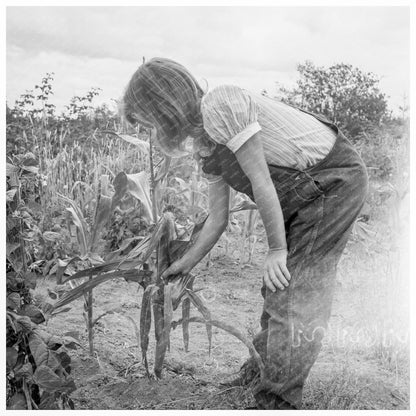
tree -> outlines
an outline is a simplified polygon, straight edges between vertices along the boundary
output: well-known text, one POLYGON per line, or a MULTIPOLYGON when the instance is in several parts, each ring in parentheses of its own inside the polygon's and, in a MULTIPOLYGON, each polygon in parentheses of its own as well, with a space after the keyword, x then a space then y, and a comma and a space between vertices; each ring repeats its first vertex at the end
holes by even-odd
POLYGON ((309 111, 325 115, 328 119, 334 122, 348 135, 353 139, 369 127, 380 126, 382 122, 391 116, 387 106, 386 95, 379 91, 379 78, 372 73, 365 73, 352 65, 340 63, 327 68, 315 66, 312 62, 308 61, 297 66, 299 77, 297 84, 293 89, 288 89, 278 86, 279 98, 283 101, 309 111))

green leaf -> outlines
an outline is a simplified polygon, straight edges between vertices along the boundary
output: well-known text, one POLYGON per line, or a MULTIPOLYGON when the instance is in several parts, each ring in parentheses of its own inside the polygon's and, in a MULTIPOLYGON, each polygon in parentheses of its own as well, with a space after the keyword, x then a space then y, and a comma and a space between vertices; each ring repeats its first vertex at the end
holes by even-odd
POLYGON ((85 294, 98 285, 104 282, 114 278, 123 278, 129 281, 135 281, 139 283, 142 283, 149 279, 152 273, 148 271, 139 271, 135 269, 130 270, 119 270, 112 272, 100 275, 81 284, 65 294, 58 302, 54 304, 54 310, 62 307, 70 303, 84 294, 85 294))
POLYGON ((24 281, 26 286, 30 289, 34 289, 36 288, 37 280, 37 274, 32 272, 26 272, 24 275, 24 281))
POLYGON ((56 300, 58 298, 58 294, 55 292, 48 288, 47 287, 47 292, 49 297, 54 300, 56 300))
POLYGON ((25 397, 23 393, 15 393, 10 399, 8 403, 7 408, 9 410, 26 410, 27 406, 25 397))
POLYGON ((14 199, 15 195, 17 191, 17 188, 14 188, 7 191, 6 192, 6 202, 12 202, 14 199))
POLYGON ((47 315, 50 315, 53 310, 53 305, 51 303, 47 302, 41 302, 39 306, 43 313, 47 315))
POLYGON ((60 361, 61 366, 63 367, 66 372, 66 373, 70 374, 71 370, 71 359, 69 355, 64 351, 60 351, 62 352, 57 353, 57 356, 60 361))
POLYGON ((63 384, 60 377, 56 374, 54 372, 51 368, 46 365, 42 364, 37 367, 33 376, 33 381, 43 389, 48 392, 53 392, 62 390, 63 384))
POLYGON ((39 410, 60 410, 60 409, 57 402, 55 397, 55 393, 53 392, 44 391, 42 394, 39 405, 39 410))
POLYGON ((6 279, 7 281, 6 286, 7 284, 7 289, 14 291, 19 291, 23 289, 24 287, 24 281, 18 274, 14 272, 9 272, 11 273, 7 273, 7 277, 6 279))
POLYGON ((29 317, 34 324, 39 324, 45 321, 45 317, 40 309, 35 306, 36 305, 30 304, 26 304, 21 308, 21 312, 25 315, 29 317))
POLYGON ((17 332, 24 332, 22 333, 27 334, 31 333, 31 332, 34 327, 34 325, 29 317, 25 316, 21 316, 14 313, 8 311, 7 314, 8 316, 13 318, 13 321, 17 332))
POLYGON ((80 252, 82 257, 86 255, 88 251, 87 239, 88 233, 86 225, 84 225, 84 221, 80 219, 73 207, 69 207, 65 209, 71 214, 72 221, 76 227, 77 232, 77 236, 80 252))
POLYGON ((65 347, 69 349, 74 349, 74 350, 81 346, 81 345, 78 340, 73 337, 69 336, 70 335, 65 335, 62 339, 62 341, 65 347))
POLYGON ((76 280, 85 277, 93 276, 104 273, 117 270, 119 262, 109 262, 107 263, 82 270, 79 271, 74 274, 63 279, 63 283, 65 283, 71 280, 76 280))
POLYGON ((104 195, 100 195, 98 199, 95 216, 94 224, 92 228, 91 234, 91 238, 89 244, 89 248, 91 252, 95 251, 98 241, 101 232, 110 217, 111 213, 112 203, 112 198, 104 195))
POLYGON ((132 249, 125 259, 119 263, 118 268, 127 269, 141 266, 150 256, 157 247, 164 234, 168 233, 172 233, 174 228, 173 219, 173 214, 166 212, 164 214, 158 222, 151 235, 146 237, 139 245, 132 249))
POLYGON ((136 137, 125 134, 119 134, 115 132, 106 131, 106 133, 110 133, 127 142, 134 145, 135 146, 142 152, 146 155, 150 154, 149 153, 149 143, 136 137))
MULTIPOLYGON (((69 265, 76 261, 82 260, 79 256, 75 256, 75 257, 65 260, 58 259, 57 263, 56 274, 56 278, 57 282, 61 282, 64 280, 63 277, 66 270, 69 265)), ((51 272, 52 274, 52 269, 51 272)))
POLYGON ((22 172, 25 173, 37 174, 39 172, 39 168, 34 166, 22 166, 22 172))
POLYGON ((20 249, 20 243, 11 243, 7 242, 6 247, 6 255, 8 256, 18 249, 19 247, 20 249))
POLYGON ((79 342, 80 340, 80 335, 79 331, 75 331, 77 330, 73 331, 69 331, 65 333, 64 332, 64 336, 67 336, 72 338, 79 342))
POLYGON ((20 308, 21 302, 21 298, 19 294, 15 292, 11 292, 7 297, 6 300, 7 308, 11 308, 12 310, 16 310, 20 308))
POLYGON ((65 383, 63 383, 61 391, 67 393, 65 394, 69 394, 77 389, 77 388, 73 379, 68 377, 65 383))
POLYGON ((54 354, 42 338, 40 331, 34 331, 29 337, 29 346, 37 367, 43 366, 47 366, 54 370, 59 367, 59 362, 54 354))
POLYGON ((25 154, 21 162, 24 168, 31 166, 38 166, 38 162, 34 154, 29 152, 25 154))
POLYGON ((208 217, 208 215, 204 220, 194 225, 194 227, 190 239, 187 241, 178 240, 174 240, 169 243, 169 256, 171 263, 181 258, 189 248, 195 242, 199 235, 208 217))
POLYGON ((88 251, 88 247, 87 243, 88 239, 88 227, 86 222, 83 216, 82 212, 73 200, 61 194, 57 193, 58 198, 59 197, 71 205, 67 210, 71 215, 72 222, 73 222, 77 229, 77 233, 78 241, 80 248, 81 256, 85 256, 88 251))
POLYGON ((153 218, 152 209, 152 204, 150 194, 150 189, 148 176, 147 172, 143 171, 135 174, 127 174, 124 172, 120 172, 114 179, 113 184, 115 191, 112 200, 111 211, 113 211, 115 207, 119 205, 125 194, 129 194, 140 201, 144 210, 144 217, 150 222, 158 220, 153 218))
POLYGON ((116 261, 117 259, 120 261, 122 257, 129 253, 132 249, 135 242, 141 241, 145 238, 142 236, 134 236, 136 237, 128 238, 124 239, 122 243, 120 245, 119 249, 109 253, 109 254, 105 256, 106 261, 116 261))
POLYGON ((6 176, 10 178, 12 178, 15 174, 16 176, 19 170, 19 167, 9 163, 6 163, 6 176))
POLYGON ((54 242, 58 241, 62 239, 62 235, 56 232, 49 231, 45 231, 42 235, 42 236, 45 241, 54 242))
POLYGON ((16 379, 20 379, 22 378, 30 382, 33 376, 33 370, 32 366, 29 362, 24 364, 22 364, 24 365, 14 372, 16 379))
POLYGON ((7 347, 6 352, 6 367, 8 372, 12 370, 15 366, 17 362, 18 354, 18 353, 16 349, 11 347, 7 347))
POLYGON ((87 257, 90 262, 93 266, 100 265, 104 263, 104 261, 100 255, 96 253, 92 252, 91 252, 87 254, 87 257))

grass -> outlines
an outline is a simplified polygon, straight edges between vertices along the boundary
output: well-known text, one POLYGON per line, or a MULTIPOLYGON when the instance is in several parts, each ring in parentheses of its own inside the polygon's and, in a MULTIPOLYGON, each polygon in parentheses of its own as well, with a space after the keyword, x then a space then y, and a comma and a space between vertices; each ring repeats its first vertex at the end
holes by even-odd
POLYGON ((373 241, 351 241, 339 265, 338 286, 331 318, 321 354, 312 370, 305 389, 304 406, 309 409, 406 409, 409 405, 409 332, 408 275, 406 265, 408 254, 406 243, 406 216, 402 217, 397 229, 388 221, 389 211, 385 206, 384 221, 380 218, 369 225, 375 233, 373 241))
POLYGON ((345 410, 362 409, 367 407, 363 395, 363 390, 368 386, 357 376, 356 372, 350 369, 348 362, 344 362, 339 366, 332 369, 331 376, 325 381, 319 380, 309 380, 309 384, 314 381, 313 386, 306 391, 309 393, 304 395, 303 406, 307 409, 317 409, 324 410, 328 409, 335 410, 340 409, 345 410))

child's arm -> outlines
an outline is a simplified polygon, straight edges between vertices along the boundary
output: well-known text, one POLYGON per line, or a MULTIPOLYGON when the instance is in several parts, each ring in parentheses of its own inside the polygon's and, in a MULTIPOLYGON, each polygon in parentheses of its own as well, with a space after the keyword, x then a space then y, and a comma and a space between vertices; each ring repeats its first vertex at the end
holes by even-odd
POLYGON ((161 275, 164 280, 170 275, 174 275, 180 273, 186 274, 190 272, 193 267, 210 251, 224 231, 228 223, 229 211, 229 186, 222 180, 209 185, 209 215, 197 239, 183 257, 176 261, 161 275))
POLYGON ((264 224, 270 249, 265 263, 264 278, 266 286, 274 292, 276 286, 282 290, 287 286, 290 279, 290 275, 286 266, 287 249, 285 233, 284 219, 277 193, 271 178, 269 170, 264 155, 261 141, 256 133, 244 143, 235 153, 237 159, 242 169, 250 180, 256 204, 264 224))

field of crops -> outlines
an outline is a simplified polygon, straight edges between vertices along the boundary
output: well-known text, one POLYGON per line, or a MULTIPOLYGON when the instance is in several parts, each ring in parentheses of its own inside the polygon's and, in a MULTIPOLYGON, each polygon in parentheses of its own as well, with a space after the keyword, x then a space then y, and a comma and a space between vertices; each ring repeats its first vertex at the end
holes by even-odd
MULTIPOLYGON (((207 183, 191 155, 175 160, 161 155, 149 130, 128 128, 109 108, 90 106, 97 90, 72 100, 65 115, 56 116, 49 101, 51 76, 44 77, 36 97, 27 93, 7 114, 7 404, 10 409, 240 409, 254 404, 250 389, 223 387, 219 384, 235 373, 250 353, 256 357, 250 338, 258 331, 262 305, 260 272, 267 245, 261 220, 253 204, 240 194, 233 193, 229 226, 209 255, 188 275, 179 277, 167 285, 159 276, 164 269, 191 246, 207 216, 207 183), (32 105, 37 100, 40 110, 32 105)), ((367 203, 355 226, 339 267, 337 292, 323 350, 308 379, 303 404, 306 409, 405 409, 409 408, 408 283, 408 131, 406 121, 396 122, 370 132, 355 144, 368 165, 372 185, 367 203)))

